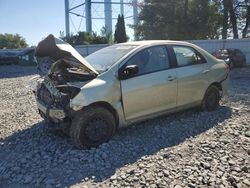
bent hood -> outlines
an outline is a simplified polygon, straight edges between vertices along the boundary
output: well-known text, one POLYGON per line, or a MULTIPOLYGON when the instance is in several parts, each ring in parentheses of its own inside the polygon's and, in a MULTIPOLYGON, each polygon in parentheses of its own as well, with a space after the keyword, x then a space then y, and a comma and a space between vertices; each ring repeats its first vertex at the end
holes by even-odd
POLYGON ((35 54, 37 61, 39 70, 43 75, 47 74, 52 64, 59 60, 59 59, 72 57, 76 59, 78 63, 80 63, 87 72, 92 72, 98 75, 98 73, 81 55, 69 44, 60 39, 56 38, 51 34, 48 36, 40 42, 39 42, 37 48, 36 46, 35 54))

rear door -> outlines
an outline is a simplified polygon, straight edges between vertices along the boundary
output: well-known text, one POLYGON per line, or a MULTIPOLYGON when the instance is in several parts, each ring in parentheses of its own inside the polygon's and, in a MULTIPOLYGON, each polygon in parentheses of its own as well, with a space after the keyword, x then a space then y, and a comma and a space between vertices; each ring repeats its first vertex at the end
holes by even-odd
POLYGON ((122 100, 123 101, 124 111, 126 120, 132 120, 140 117, 159 112, 169 109, 176 108, 177 85, 176 76, 176 72, 171 66, 167 50, 165 46, 156 46, 147 48, 140 51, 128 60, 124 66, 131 65, 138 65, 139 71, 134 77, 123 80, 121 80, 122 100))
POLYGON ((175 55, 176 61, 177 86, 177 105, 178 107, 183 106, 187 106, 192 105, 201 101, 205 92, 207 85, 208 81, 207 80, 207 74, 210 70, 206 68, 206 61, 205 59, 198 51, 191 47, 182 45, 173 45, 172 48, 175 55))

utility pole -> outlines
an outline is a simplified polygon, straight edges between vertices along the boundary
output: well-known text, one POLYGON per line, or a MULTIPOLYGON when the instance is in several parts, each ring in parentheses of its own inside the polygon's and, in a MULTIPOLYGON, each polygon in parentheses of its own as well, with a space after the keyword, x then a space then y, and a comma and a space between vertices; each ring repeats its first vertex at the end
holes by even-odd
POLYGON ((104 0, 104 6, 105 22, 106 34, 108 34, 112 33, 112 7, 111 0, 104 0))
MULTIPOLYGON (((133 15, 134 25, 137 25, 138 21, 138 1, 137 0, 133 0, 133 15)), ((136 41, 137 39, 137 37, 135 31, 134 32, 134 37, 136 41)))
POLYGON ((66 33, 66 37, 69 37, 70 36, 70 32, 69 19, 69 0, 65 0, 65 25, 66 33))
POLYGON ((92 31, 92 23, 91 8, 91 0, 85 0, 85 5, 86 19, 86 32, 87 32, 91 33, 92 31))
POLYGON ((120 15, 123 15, 124 17, 124 1, 122 0, 120 0, 120 15))

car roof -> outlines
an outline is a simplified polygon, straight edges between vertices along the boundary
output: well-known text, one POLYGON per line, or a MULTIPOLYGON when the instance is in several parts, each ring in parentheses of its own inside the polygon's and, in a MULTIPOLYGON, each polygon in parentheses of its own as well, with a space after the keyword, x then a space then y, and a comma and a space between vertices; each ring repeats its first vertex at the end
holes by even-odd
POLYGON ((127 45, 135 45, 137 46, 136 49, 140 48, 153 46, 156 45, 165 45, 169 44, 174 45, 183 45, 195 48, 197 50, 204 55, 210 58, 213 58, 214 60, 214 56, 213 56, 209 53, 203 49, 196 45, 195 44, 183 41, 165 40, 144 40, 140 41, 132 41, 124 43, 119 43, 112 46, 127 45))
POLYGON ((144 40, 142 41, 130 41, 130 42, 115 44, 118 45, 136 45, 140 46, 151 45, 166 44, 178 44, 191 45, 191 43, 186 42, 182 41, 166 40, 144 40))

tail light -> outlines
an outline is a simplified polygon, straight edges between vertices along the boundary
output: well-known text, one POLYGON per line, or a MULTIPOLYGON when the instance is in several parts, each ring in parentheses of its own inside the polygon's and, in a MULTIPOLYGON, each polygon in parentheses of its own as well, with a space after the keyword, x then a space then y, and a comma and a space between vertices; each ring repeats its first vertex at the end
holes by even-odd
POLYGON ((226 72, 226 74, 229 74, 230 68, 228 64, 227 63, 223 63, 225 64, 226 72))
POLYGON ((217 59, 221 59, 221 53, 219 52, 217 52, 216 51, 215 56, 217 59))

